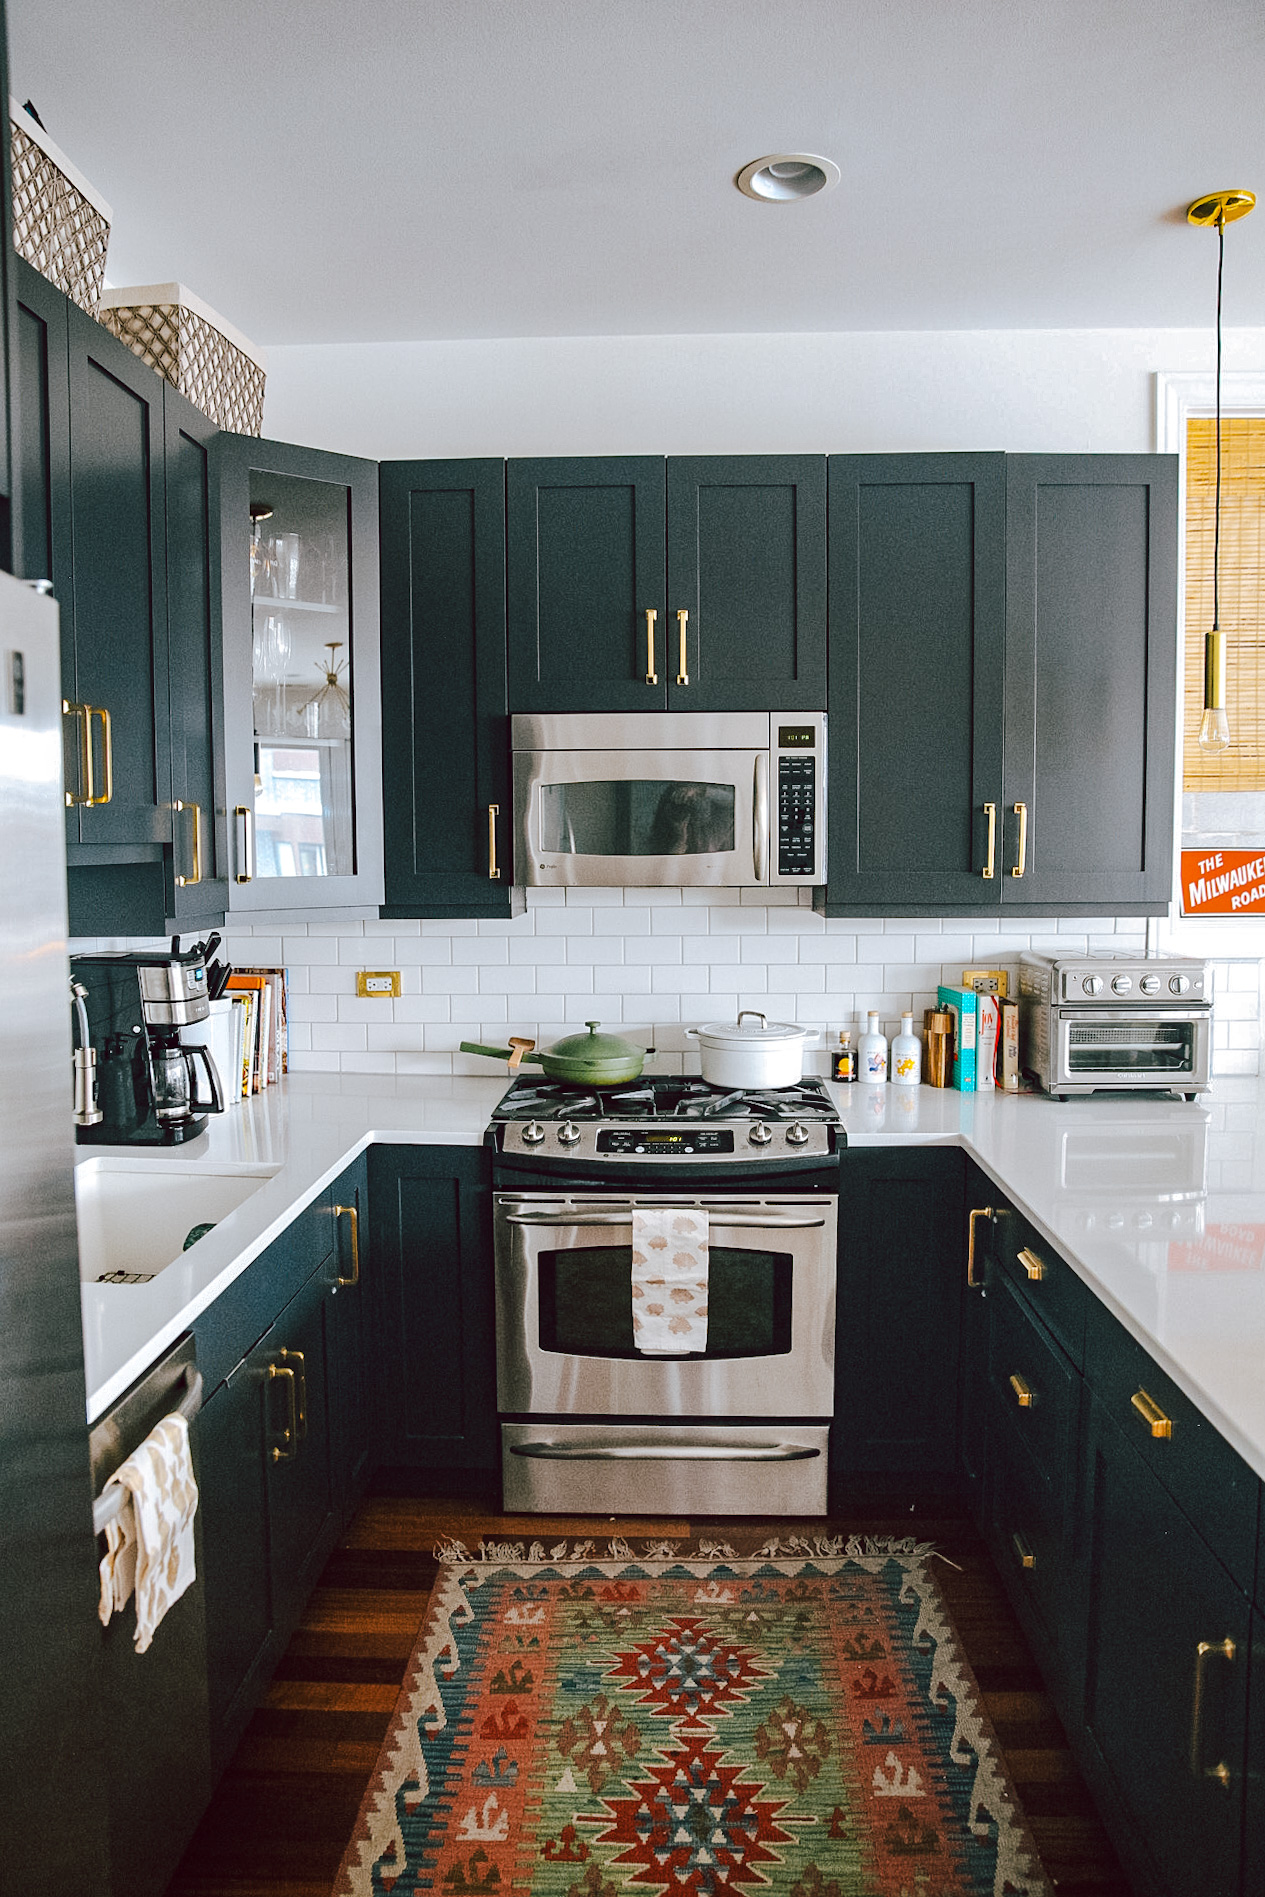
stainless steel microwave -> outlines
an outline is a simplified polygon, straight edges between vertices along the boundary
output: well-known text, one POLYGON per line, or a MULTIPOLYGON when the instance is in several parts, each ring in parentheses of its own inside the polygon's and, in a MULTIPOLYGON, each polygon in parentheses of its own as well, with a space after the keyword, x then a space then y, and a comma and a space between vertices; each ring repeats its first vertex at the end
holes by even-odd
POLYGON ((525 885, 762 887, 823 884, 826 879, 826 713, 662 713, 515 715, 512 720, 514 799, 514 881, 525 885))

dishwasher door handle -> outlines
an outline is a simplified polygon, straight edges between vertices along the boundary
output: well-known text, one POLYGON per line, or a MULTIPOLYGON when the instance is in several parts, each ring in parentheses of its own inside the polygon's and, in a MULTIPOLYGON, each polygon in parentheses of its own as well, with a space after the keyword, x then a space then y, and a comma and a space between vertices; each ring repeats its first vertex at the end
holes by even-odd
POLYGON ((541 1441, 510 1445, 510 1453, 523 1458, 566 1461, 715 1461, 784 1462, 816 1458, 821 1454, 818 1448, 800 1444, 757 1444, 748 1446, 702 1442, 695 1444, 624 1443, 601 1445, 559 1444, 541 1441))

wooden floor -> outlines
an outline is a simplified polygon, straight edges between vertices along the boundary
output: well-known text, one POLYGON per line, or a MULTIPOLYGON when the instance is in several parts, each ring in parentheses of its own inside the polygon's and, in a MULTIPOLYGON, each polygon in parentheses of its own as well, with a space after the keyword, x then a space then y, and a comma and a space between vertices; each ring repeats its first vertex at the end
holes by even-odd
MULTIPOLYGON (((532 1539, 543 1535, 716 1536, 744 1551, 770 1531, 804 1532, 806 1524, 717 1520, 511 1517, 468 1503, 380 1494, 365 1500, 322 1575, 309 1607, 169 1889, 169 1897, 327 1897, 380 1748, 437 1570, 432 1550, 441 1538, 454 1537, 473 1549, 483 1537, 532 1539)), ((1062 1897, 1129 1897, 1129 1888, 1099 1822, 1017 1623, 974 1527, 961 1515, 918 1512, 895 1519, 873 1515, 813 1524, 814 1531, 911 1535, 934 1543, 957 1567, 936 1560, 934 1572, 981 1690, 1048 1874, 1062 1897)))

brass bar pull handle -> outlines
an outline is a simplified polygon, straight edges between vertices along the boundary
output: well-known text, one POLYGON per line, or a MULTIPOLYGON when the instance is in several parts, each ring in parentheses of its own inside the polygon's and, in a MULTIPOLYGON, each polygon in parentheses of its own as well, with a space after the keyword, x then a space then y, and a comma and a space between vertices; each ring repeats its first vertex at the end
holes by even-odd
POLYGON ((679 639, 679 651, 678 672, 674 682, 679 686, 688 686, 690 682, 687 667, 687 630, 689 614, 687 609, 679 609, 676 614, 679 639))
POLYGON ((1131 1404, 1145 1422, 1152 1438, 1171 1440, 1173 1427, 1171 1420, 1144 1389, 1139 1389, 1131 1399, 1131 1404))
POLYGON ((1034 1571, 1036 1566, 1036 1558, 1025 1538, 1019 1532, 1013 1532, 1012 1537, 1012 1544, 1020 1566, 1024 1571, 1034 1571))
POLYGON ((186 803, 181 800, 176 800, 173 805, 173 809, 177 814, 188 810, 192 812, 193 870, 191 875, 177 875, 175 880, 178 887, 184 887, 199 884, 202 880, 203 874, 201 806, 196 803, 186 803))
POLYGON ((982 1219, 993 1220, 995 1216, 995 1208, 973 1208, 969 1214, 968 1227, 968 1243, 967 1282, 968 1288, 981 1288, 982 1282, 976 1275, 975 1266, 977 1235, 977 1221, 982 1219))
POLYGON ((1216 1655, 1232 1663, 1236 1657, 1236 1643, 1228 1637, 1219 1642, 1199 1641, 1196 1651, 1192 1711, 1191 1751, 1190 1762, 1192 1775, 1198 1778, 1208 1777, 1217 1779, 1223 1786, 1228 1786, 1232 1776, 1230 1769, 1223 1761, 1211 1768, 1205 1768, 1202 1763, 1202 1726, 1205 1671, 1207 1660, 1216 1655))
POLYGON ((296 1436, 299 1440, 306 1436, 307 1420, 305 1355, 301 1351, 290 1349, 282 1349, 279 1354, 285 1365, 298 1365, 295 1395, 295 1424, 296 1436))
POLYGON ((659 682, 655 666, 655 628, 657 617, 657 609, 645 609, 647 653, 646 685, 657 686, 659 682))
POLYGON ((242 836, 237 856, 238 866, 235 879, 239 885, 252 882, 254 873, 254 813, 250 806, 237 805, 234 811, 234 818, 242 820, 242 836))
POLYGON ((1023 1267, 1029 1281, 1040 1282, 1046 1277, 1047 1269, 1043 1260, 1032 1249, 1024 1247, 1017 1253, 1018 1261, 1023 1267))
POLYGON ((283 1430, 281 1444, 271 1446, 270 1457, 273 1462, 296 1459, 297 1451, 298 1427, 297 1380, 295 1371, 287 1365, 270 1363, 268 1369, 269 1380, 286 1379, 286 1387, 289 1419, 287 1427, 283 1430))
POLYGON ((1011 870, 1012 877, 1021 878, 1025 875, 1026 867, 1028 811, 1027 802, 1016 802, 1013 807, 1014 814, 1019 818, 1018 862, 1011 870))
POLYGON ((1014 1373, 1009 1378, 1009 1384, 1015 1396, 1019 1408, 1032 1409, 1035 1404, 1035 1396, 1031 1387, 1019 1373, 1014 1373))
POLYGON ((73 716, 78 724, 79 756, 79 783, 77 791, 65 790, 65 803, 68 808, 86 806, 94 801, 93 769, 89 717, 91 708, 85 704, 73 702, 62 699, 62 712, 64 716, 73 716))
POLYGON ((488 804, 488 857, 489 863, 488 876, 490 880, 499 880, 501 873, 497 858, 496 835, 496 820, 499 814, 499 804, 488 804))
POLYGON ((994 880, 995 872, 996 846, 996 827, 997 807, 996 803, 988 802, 982 805, 987 818, 988 826, 986 862, 981 872, 982 878, 986 880, 994 880))
POLYGON ((104 793, 98 796, 90 793, 86 801, 89 805, 98 806, 111 803, 113 792, 112 747, 112 730, 110 712, 104 708, 85 706, 87 726, 93 717, 100 718, 102 725, 102 746, 104 777, 104 793))
POLYGON ((340 1287, 350 1288, 358 1284, 360 1277, 360 1262, 358 1228, 358 1207, 339 1204, 333 1207, 336 1218, 340 1218, 345 1215, 351 1219, 351 1255, 352 1267, 350 1276, 337 1275, 336 1282, 340 1287))

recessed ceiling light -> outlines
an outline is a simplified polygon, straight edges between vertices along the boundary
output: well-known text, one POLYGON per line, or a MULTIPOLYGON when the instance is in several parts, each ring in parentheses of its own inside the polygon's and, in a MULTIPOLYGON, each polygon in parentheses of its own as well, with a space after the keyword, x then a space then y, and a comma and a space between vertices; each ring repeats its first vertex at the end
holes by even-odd
POLYGON ((781 153, 759 158, 743 167, 736 179, 737 189, 750 198, 767 202, 787 202, 812 196, 838 183, 841 174, 838 167, 826 158, 814 155, 781 153))

